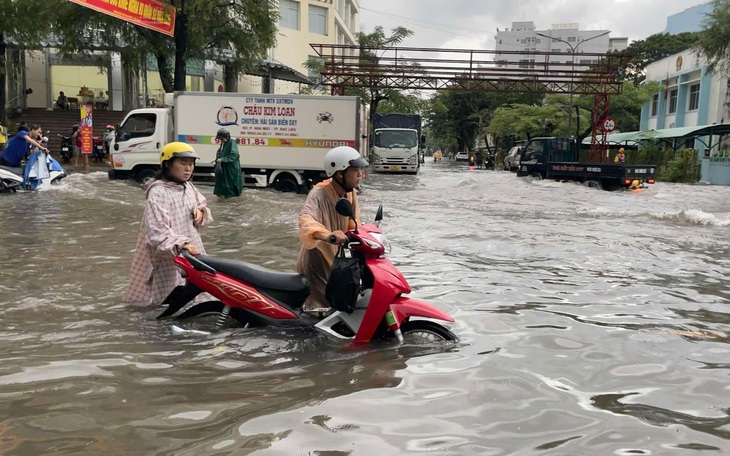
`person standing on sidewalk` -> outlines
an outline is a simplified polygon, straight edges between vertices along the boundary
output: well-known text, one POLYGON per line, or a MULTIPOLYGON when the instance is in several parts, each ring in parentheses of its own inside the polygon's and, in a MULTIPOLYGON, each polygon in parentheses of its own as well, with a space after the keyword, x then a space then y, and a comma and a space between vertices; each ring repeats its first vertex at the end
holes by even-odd
POLYGON ((214 194, 222 198, 228 198, 240 196, 242 192, 242 177, 241 172, 240 157, 235 140, 231 139, 230 133, 226 128, 222 128, 217 131, 216 139, 220 141, 220 145, 216 155, 215 178, 214 194))

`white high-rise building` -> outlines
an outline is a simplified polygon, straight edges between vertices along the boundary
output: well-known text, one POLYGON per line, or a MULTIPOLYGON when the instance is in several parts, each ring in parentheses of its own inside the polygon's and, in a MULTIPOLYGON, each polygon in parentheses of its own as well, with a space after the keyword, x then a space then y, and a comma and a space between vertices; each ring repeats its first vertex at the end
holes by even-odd
POLYGON ((513 51, 549 53, 566 53, 551 56, 549 62, 545 62, 545 56, 534 56, 499 54, 496 59, 498 63, 520 63, 519 67, 528 69, 533 68, 545 69, 545 64, 562 64, 550 69, 565 68, 564 64, 573 64, 576 71, 598 62, 598 56, 582 57, 576 54, 585 53, 595 53, 604 54, 610 51, 619 51, 625 49, 628 45, 628 38, 624 37, 616 38, 611 38, 609 30, 580 30, 577 23, 552 24, 550 29, 542 30, 536 30, 533 21, 526 22, 513 22, 511 28, 503 30, 498 29, 495 38, 497 51, 513 51), (575 61, 571 61, 574 53, 575 61))

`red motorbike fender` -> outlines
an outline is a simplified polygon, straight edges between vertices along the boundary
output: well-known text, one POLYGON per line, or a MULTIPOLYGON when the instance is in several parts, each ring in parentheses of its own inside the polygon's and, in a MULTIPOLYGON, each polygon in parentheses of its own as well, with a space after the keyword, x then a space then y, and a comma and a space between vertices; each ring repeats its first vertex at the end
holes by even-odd
POLYGON ((395 266, 386 258, 378 258, 376 259, 368 259, 366 263, 374 277, 376 284, 380 284, 388 287, 394 291, 394 295, 402 293, 410 293, 411 290, 405 278, 395 266))
POLYGON ((418 317, 435 319, 450 322, 454 322, 453 318, 439 309, 427 303, 408 297, 399 297, 390 305, 390 309, 393 313, 399 327, 406 318, 411 317, 418 317))

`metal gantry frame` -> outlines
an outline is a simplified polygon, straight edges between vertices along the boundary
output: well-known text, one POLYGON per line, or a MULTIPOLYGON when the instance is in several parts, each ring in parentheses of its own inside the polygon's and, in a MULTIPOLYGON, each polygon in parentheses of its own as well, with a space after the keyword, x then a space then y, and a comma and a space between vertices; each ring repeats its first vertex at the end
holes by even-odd
POLYGON ((380 89, 518 92, 528 93, 594 95, 594 107, 591 120, 591 160, 602 161, 608 144, 602 122, 608 117, 610 96, 622 93, 622 82, 617 79, 618 71, 629 63, 632 57, 616 53, 589 53, 447 49, 404 47, 364 47, 348 45, 312 44, 312 48, 325 63, 321 76, 321 84, 330 86, 332 95, 343 95, 346 87, 380 89), (571 63, 576 57, 580 63, 577 71, 571 63))

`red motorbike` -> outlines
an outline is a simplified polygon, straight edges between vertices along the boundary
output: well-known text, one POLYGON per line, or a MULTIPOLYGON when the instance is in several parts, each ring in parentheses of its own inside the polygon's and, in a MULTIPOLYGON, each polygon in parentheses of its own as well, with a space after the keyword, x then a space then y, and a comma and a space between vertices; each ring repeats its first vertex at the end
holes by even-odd
MULTIPOLYGON (((275 326, 311 326, 332 337, 362 343, 395 337, 402 342, 405 337, 430 341, 453 341, 457 338, 449 329, 434 321, 451 322, 455 321, 448 314, 424 302, 405 296, 411 289, 406 280, 394 265, 384 256, 390 245, 379 227, 382 216, 382 204, 376 215, 374 224, 366 224, 348 231, 344 254, 358 259, 362 273, 360 290, 353 312, 335 310, 325 315, 316 315, 302 310, 302 305, 310 292, 307 280, 300 274, 274 271, 244 262, 199 255, 195 257, 184 251, 174 260, 187 282, 173 290, 163 303, 169 306, 157 319, 174 316, 202 292, 207 292, 218 300, 200 303, 186 309, 176 318, 185 319, 206 315, 217 315, 217 326, 224 326, 232 319, 245 327, 275 326)), ((338 214, 354 218, 352 205, 345 199, 341 199, 336 206, 338 214)))
POLYGON ((99 136, 93 136, 92 139, 93 141, 91 158, 96 162, 102 162, 106 159, 107 153, 104 144, 103 138, 99 136))

